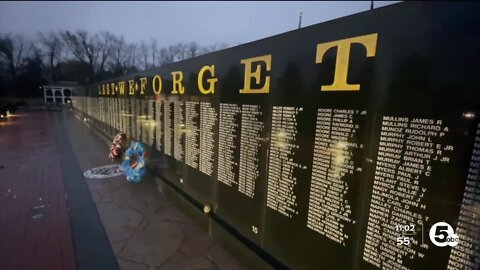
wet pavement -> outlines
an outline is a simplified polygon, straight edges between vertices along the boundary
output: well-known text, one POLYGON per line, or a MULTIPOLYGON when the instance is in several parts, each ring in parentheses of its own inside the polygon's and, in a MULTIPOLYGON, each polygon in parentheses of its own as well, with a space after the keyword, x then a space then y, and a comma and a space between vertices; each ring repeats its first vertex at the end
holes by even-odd
POLYGON ((52 113, 40 112, 20 113, 12 117, 7 121, 0 122, 0 269, 16 270, 21 269, 43 269, 47 270, 58 269, 76 269, 74 249, 67 208, 67 199, 60 162, 60 153, 55 128, 56 121, 52 113))
POLYGON ((74 269, 127 269, 153 270, 159 269, 242 269, 237 260, 210 237, 206 231, 174 206, 151 179, 136 184, 128 183, 123 176, 100 179, 85 179, 82 172, 92 168, 110 164, 107 144, 96 137, 70 111, 58 112, 24 112, 0 126, 0 269, 74 269))

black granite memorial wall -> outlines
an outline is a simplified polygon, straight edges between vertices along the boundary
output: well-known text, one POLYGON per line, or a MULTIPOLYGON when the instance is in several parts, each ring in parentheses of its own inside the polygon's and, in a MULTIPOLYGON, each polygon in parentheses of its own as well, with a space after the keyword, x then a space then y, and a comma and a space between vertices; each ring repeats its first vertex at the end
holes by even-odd
POLYGON ((228 49, 89 86, 89 97, 74 97, 74 107, 108 135, 121 131, 148 144, 161 162, 152 165, 164 168, 162 177, 205 205, 211 205, 214 215, 290 269, 479 269, 480 265, 480 83, 480 5, 475 2, 405 2, 315 25, 228 49), (458 239, 457 245, 449 245, 444 241, 456 238, 437 222, 448 222, 458 239))

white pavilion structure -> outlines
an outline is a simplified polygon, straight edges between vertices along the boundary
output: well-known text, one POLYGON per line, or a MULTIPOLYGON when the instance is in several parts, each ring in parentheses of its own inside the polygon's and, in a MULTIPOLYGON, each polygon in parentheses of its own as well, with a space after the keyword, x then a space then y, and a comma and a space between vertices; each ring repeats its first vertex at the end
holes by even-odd
POLYGON ((72 95, 77 94, 78 90, 82 87, 76 83, 72 82, 58 82, 60 83, 50 85, 46 85, 41 87, 44 93, 44 101, 45 103, 66 104, 71 100, 72 95))

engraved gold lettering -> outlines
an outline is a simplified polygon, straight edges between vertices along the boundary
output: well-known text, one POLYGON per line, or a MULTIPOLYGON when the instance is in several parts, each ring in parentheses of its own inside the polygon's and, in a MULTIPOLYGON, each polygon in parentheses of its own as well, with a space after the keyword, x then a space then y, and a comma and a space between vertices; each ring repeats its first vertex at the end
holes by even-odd
POLYGON ((143 95, 145 94, 145 91, 147 83, 147 77, 144 77, 140 78, 140 94, 143 95))
POLYGON ((175 71, 171 73, 171 74, 173 78, 173 88, 171 93, 174 94, 184 94, 185 88, 182 84, 183 76, 183 72, 179 71, 175 71))
POLYGON ((130 80, 128 81, 129 85, 129 95, 134 95, 135 93, 135 84, 134 80, 130 80))
POLYGON ((125 82, 123 81, 119 82, 118 83, 119 93, 120 95, 124 95, 125 93, 125 82))
POLYGON ((162 80, 160 75, 155 75, 152 80, 152 88, 155 95, 159 95, 161 93, 162 89, 162 80))
POLYGON ((255 79, 255 83, 258 84, 260 83, 261 73, 260 64, 256 64, 255 71, 252 72, 252 63, 257 62, 264 62, 266 66, 266 71, 271 71, 271 63, 272 55, 265 55, 263 56, 255 57, 241 60, 241 63, 245 65, 245 73, 244 84, 243 88, 238 91, 242 94, 262 94, 269 93, 270 83, 270 76, 265 76, 265 81, 264 85, 259 88, 251 88, 252 78, 255 79))
POLYGON ((336 59, 334 80, 332 85, 322 85, 321 91, 360 91, 360 84, 348 84, 347 79, 350 56, 350 48, 352 44, 357 43, 363 45, 366 49, 366 57, 374 57, 376 53, 376 48, 378 33, 349 38, 320 44, 317 44, 316 63, 322 63, 323 57, 328 50, 337 46, 337 54, 336 59))
POLYGON ((111 91, 111 95, 115 95, 116 89, 115 83, 112 82, 110 85, 111 91))
POLYGON ((198 87, 201 93, 204 94, 213 94, 215 90, 215 83, 218 82, 218 78, 214 78, 215 66, 213 65, 209 66, 205 66, 199 71, 198 80, 198 87), (207 90, 202 83, 204 75, 206 71, 210 72, 212 78, 207 79, 208 86, 209 86, 207 90))

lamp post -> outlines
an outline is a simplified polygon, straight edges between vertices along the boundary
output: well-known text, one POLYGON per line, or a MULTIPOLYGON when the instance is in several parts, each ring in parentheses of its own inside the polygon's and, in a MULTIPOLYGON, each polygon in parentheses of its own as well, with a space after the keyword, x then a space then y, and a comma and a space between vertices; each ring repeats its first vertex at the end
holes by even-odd
POLYGON ((300 12, 299 19, 298 29, 302 28, 301 27, 302 19, 302 14, 304 13, 300 12))

